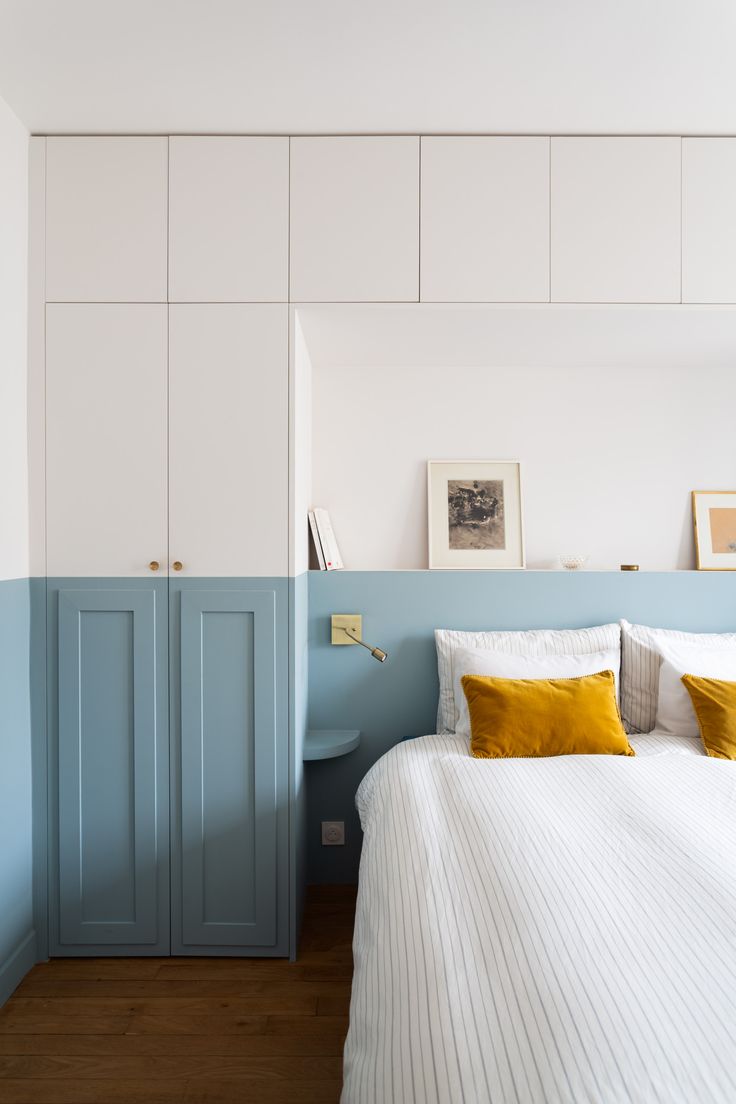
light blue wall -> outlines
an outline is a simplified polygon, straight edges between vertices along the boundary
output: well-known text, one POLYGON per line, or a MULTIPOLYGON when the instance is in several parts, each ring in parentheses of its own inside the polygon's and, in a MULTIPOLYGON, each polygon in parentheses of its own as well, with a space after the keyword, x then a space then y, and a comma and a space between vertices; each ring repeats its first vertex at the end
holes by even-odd
POLYGON ((34 913, 37 959, 42 961, 48 958, 48 875, 47 864, 48 842, 48 791, 47 688, 47 586, 45 577, 30 578, 30 703, 33 793, 33 847, 34 913))
POLYGON ((290 612, 289 625, 290 740, 291 754, 289 767, 290 779, 290 888, 292 925, 290 933, 290 944, 293 949, 298 946, 303 910, 306 875, 306 829, 307 807, 306 783, 303 756, 303 748, 308 721, 308 573, 304 573, 290 580, 289 599, 290 612))
POLYGON ((309 578, 309 723, 313 728, 354 728, 362 730, 361 747, 344 758, 307 764, 308 814, 308 882, 349 882, 357 880, 361 835, 353 800, 358 785, 368 768, 389 748, 406 736, 435 732, 438 686, 433 631, 436 627, 467 629, 524 629, 534 627, 576 627, 626 619, 646 624, 696 631, 736 630, 736 573, 720 572, 623 573, 619 572, 311 572, 309 578), (329 618, 332 613, 362 613, 364 639, 388 651, 389 661, 378 665, 362 647, 332 647, 329 642, 329 618), (346 820, 346 847, 321 847, 320 820, 346 820))
POLYGON ((33 910, 31 735, 29 652, 30 646, 30 588, 28 579, 0 581, 0 1004, 6 999, 35 961, 36 950, 33 910))

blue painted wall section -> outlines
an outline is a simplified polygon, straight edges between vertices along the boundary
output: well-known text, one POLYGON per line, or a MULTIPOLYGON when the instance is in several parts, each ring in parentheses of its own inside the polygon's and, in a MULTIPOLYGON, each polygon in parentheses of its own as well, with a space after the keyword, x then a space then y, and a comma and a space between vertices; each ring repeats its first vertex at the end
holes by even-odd
POLYGON ((356 789, 369 767, 386 751, 405 736, 435 732, 438 685, 433 629, 525 629, 537 627, 580 627, 624 619, 645 624, 695 631, 734 631, 736 627, 736 573, 718 572, 625 573, 617 572, 311 572, 309 576, 309 724, 315 728, 353 728, 362 730, 361 746, 344 758, 307 764, 308 882, 356 882, 362 836, 353 803, 356 789), (332 613, 362 613, 364 639, 390 653, 387 663, 377 664, 362 647, 331 647, 329 618, 332 613), (346 847, 322 847, 320 840, 320 820, 335 819, 346 821, 346 847))
POLYGON ((48 763, 47 714, 47 655, 46 646, 47 624, 47 587, 45 577, 30 578, 30 714, 33 792, 33 872, 34 920, 36 932, 37 961, 42 961, 48 958, 48 763))
POLYGON ((289 710, 290 744, 289 779, 290 795, 290 884, 291 918, 290 942, 292 957, 299 941, 306 880, 307 795, 303 749, 308 723, 308 655, 309 651, 308 628, 308 573, 303 573, 289 580, 289 664, 289 710))
POLYGON ((30 682, 30 588, 28 579, 0 581, 0 747, 2 755, 0 780, 0 1004, 9 996, 36 960, 36 942, 33 913, 32 800, 30 682))

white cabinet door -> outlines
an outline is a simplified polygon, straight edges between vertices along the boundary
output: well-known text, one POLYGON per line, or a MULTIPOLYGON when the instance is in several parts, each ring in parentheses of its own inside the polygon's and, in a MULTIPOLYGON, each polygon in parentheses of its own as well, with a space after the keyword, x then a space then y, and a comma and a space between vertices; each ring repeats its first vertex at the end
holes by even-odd
POLYGON ((549 138, 539 137, 433 137, 421 139, 421 301, 487 301, 536 302, 549 300, 549 138))
POLYGON ((694 138, 683 139, 682 148, 682 294, 683 302, 702 303, 736 303, 736 138, 694 138))
POLYGON ((90 137, 47 139, 47 212, 46 299, 50 301, 103 302, 166 302, 167 291, 167 139, 155 137, 90 137))
POLYGON ((419 241, 419 139, 415 137, 326 137, 291 139, 291 299, 295 301, 416 301, 418 297, 419 241))
POLYGON ((166 434, 167 353, 166 306, 143 304, 48 304, 47 309, 47 570, 49 576, 151 576, 149 561, 160 561, 159 575, 165 573, 167 559, 166 434))
POLYGON ((289 144, 288 138, 258 137, 174 137, 170 138, 169 218, 169 262, 170 300, 176 302, 284 301, 288 300, 289 144))
POLYGON ((183 562, 182 575, 274 576, 288 573, 288 307, 280 305, 173 305, 170 309, 170 559, 183 562))
POLYGON ((636 138, 594 137, 590 138, 553 138, 551 148, 551 250, 552 300, 558 302, 680 302, 680 140, 676 138, 636 138))

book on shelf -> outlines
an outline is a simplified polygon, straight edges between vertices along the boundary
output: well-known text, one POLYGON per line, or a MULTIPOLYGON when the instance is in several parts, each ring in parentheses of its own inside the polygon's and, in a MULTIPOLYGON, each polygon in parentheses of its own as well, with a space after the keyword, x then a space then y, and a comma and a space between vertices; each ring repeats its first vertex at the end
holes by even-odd
POLYGON ((316 553, 321 570, 338 570, 344 567, 328 511, 322 508, 315 508, 309 511, 309 522, 316 553))
POLYGON ((319 535, 314 510, 309 510, 308 517, 313 546, 315 551, 320 570, 326 570, 326 565, 323 551, 319 535))

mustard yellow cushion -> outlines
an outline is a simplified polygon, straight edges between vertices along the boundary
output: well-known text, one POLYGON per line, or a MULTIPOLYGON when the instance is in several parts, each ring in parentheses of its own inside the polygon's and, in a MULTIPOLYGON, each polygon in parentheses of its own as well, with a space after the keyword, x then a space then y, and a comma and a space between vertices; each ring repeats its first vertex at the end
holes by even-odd
POLYGON ((603 754, 634 755, 623 728, 616 700, 614 673, 608 670, 595 674, 573 678, 551 679, 508 679, 493 677, 465 675, 461 681, 468 704, 471 730, 471 752, 477 758, 543 757, 570 754, 603 754))
POLYGON ((681 679, 690 697, 698 722, 705 750, 709 756, 732 760, 736 760, 736 682, 701 677, 685 674, 681 679))

